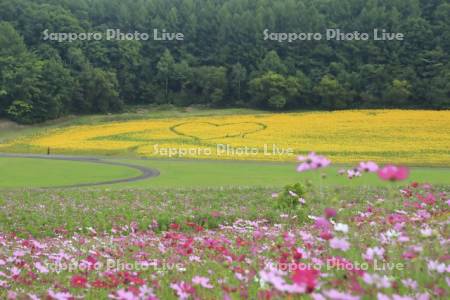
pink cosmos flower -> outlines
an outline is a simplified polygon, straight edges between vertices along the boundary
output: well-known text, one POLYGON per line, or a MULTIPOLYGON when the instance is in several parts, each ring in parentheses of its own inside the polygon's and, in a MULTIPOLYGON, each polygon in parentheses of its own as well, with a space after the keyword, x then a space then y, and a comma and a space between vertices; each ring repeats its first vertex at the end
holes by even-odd
POLYGON ((348 179, 352 179, 356 177, 360 177, 362 176, 360 171, 357 169, 351 169, 347 170, 347 175, 348 179))
POLYGON ((386 275, 381 276, 377 274, 374 274, 364 273, 363 278, 364 282, 369 285, 373 285, 380 289, 383 288, 390 288, 391 286, 391 284, 389 280, 386 275))
POLYGON ((342 239, 335 237, 329 241, 330 247, 334 249, 338 249, 342 251, 346 251, 350 248, 350 244, 346 239, 342 239))
POLYGON ((7 289, 9 286, 7 282, 3 280, 0 280, 0 288, 2 288, 7 289))
POLYGON ((443 263, 442 263, 435 261, 429 261, 427 266, 429 271, 435 271, 442 274, 442 273, 446 272, 446 265, 443 263))
POLYGON ((360 297, 345 293, 332 289, 333 290, 324 291, 323 293, 328 299, 335 300, 359 300, 360 298, 360 297))
POLYGON ((276 287, 282 286, 285 282, 283 278, 284 274, 286 273, 276 268, 271 265, 270 265, 265 268, 265 269, 260 271, 259 274, 260 277, 263 282, 269 283, 275 286, 276 287))
POLYGON ((317 217, 315 220, 314 226, 319 229, 322 230, 327 231, 331 229, 331 223, 326 219, 322 217, 317 217))
POLYGON ((50 299, 57 300, 69 300, 73 298, 73 297, 70 293, 66 292, 54 292, 53 290, 49 289, 48 292, 48 296, 50 299))
POLYGON ((291 232, 287 232, 283 234, 283 238, 286 244, 286 245, 290 246, 294 246, 296 242, 296 238, 294 234, 291 232))
POLYGON ((379 166, 374 162, 373 161, 370 161, 366 162, 360 162, 358 169, 361 171, 359 172, 376 172, 379 170, 379 166))
POLYGON ((372 248, 368 248, 365 253, 361 256, 366 260, 371 261, 375 258, 383 259, 383 257, 385 252, 384 248, 378 247, 374 247, 372 248))
POLYGON ((198 285, 199 285, 204 288, 210 289, 214 287, 209 283, 210 279, 206 277, 196 276, 195 275, 192 279, 192 283, 198 285))
POLYGON ((378 170, 378 175, 380 179, 388 181, 401 181, 407 179, 409 175, 409 170, 407 167, 391 165, 387 165, 382 168, 378 170))
POLYGON ((315 293, 313 293, 310 295, 313 300, 326 300, 326 298, 321 294, 315 293))
POLYGON ((304 163, 300 164, 297 168, 297 172, 303 172, 311 169, 310 165, 306 163, 304 163))
POLYGON ((159 226, 158 221, 155 219, 154 218, 149 226, 151 230, 152 229, 154 230, 158 228, 159 226))
POLYGON ((407 296, 403 296, 395 294, 391 295, 393 296, 391 297, 387 295, 381 294, 383 293, 378 293, 377 296, 377 300, 414 300, 418 299, 413 297, 407 296))
POLYGON ((195 289, 189 284, 182 281, 183 282, 169 284, 171 285, 170 286, 176 293, 179 299, 183 299, 181 300, 188 299, 195 291, 195 289))
POLYGON ((293 293, 305 293, 305 286, 300 286, 296 284, 289 284, 285 281, 284 277, 286 273, 272 266, 268 266, 264 270, 260 270, 259 275, 262 283, 269 283, 273 285, 275 289, 282 292, 293 293))
POLYGON ((432 236, 433 232, 433 231, 430 227, 424 226, 424 227, 420 229, 420 232, 423 237, 428 237, 432 236))
POLYGON ((421 209, 416 212, 417 216, 423 220, 427 220, 427 219, 431 218, 431 214, 428 211, 421 209))
POLYGON ((406 278, 408 279, 405 279, 401 281, 404 286, 413 290, 416 290, 418 287, 418 283, 414 280, 410 278, 406 278))
POLYGON ((377 295, 377 300, 391 300, 389 296, 379 292, 377 295))
POLYGON ((410 296, 403 296, 394 294, 392 297, 393 300, 416 300, 418 299, 410 296))
POLYGON ((297 171, 300 172, 322 168, 329 166, 332 162, 324 156, 318 155, 316 155, 313 151, 306 156, 299 156, 298 159, 301 163, 297 168, 297 171))
POLYGON ((14 250, 13 257, 16 258, 25 256, 26 253, 24 251, 20 250, 16 250, 15 252, 14 250))
POLYGON ((123 300, 136 300, 140 299, 136 296, 130 291, 128 291, 124 289, 121 289, 117 291, 115 297, 114 295, 110 295, 111 300, 112 299, 123 300))
POLYGON ((17 293, 13 291, 8 291, 7 298, 9 300, 13 300, 17 299, 17 293))
POLYGON ((144 285, 139 288, 139 298, 147 300, 158 300, 158 299, 155 295, 153 289, 147 286, 148 285, 144 285))
POLYGON ((36 262, 34 265, 37 270, 41 273, 49 273, 49 272, 48 268, 47 268, 39 262, 36 262))
POLYGON ((11 273, 11 277, 14 278, 19 276, 21 272, 21 269, 18 268, 14 266, 15 267, 12 267, 10 271, 11 273))
POLYGON ((124 300, 158 300, 158 299, 155 295, 152 288, 150 288, 146 285, 142 285, 138 290, 134 288, 130 288, 129 290, 123 289, 121 289, 114 293, 109 295, 109 299, 124 300))

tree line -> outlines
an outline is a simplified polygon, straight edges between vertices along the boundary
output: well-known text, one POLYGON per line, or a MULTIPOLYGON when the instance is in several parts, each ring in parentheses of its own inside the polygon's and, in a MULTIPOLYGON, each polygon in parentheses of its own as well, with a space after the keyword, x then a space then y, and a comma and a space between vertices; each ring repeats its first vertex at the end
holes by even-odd
POLYGON ((200 105, 219 107, 252 107, 273 110, 308 109, 381 108, 422 108, 445 109, 450 107, 450 3, 444 0, 157 0, 0 0, 0 116, 24 123, 36 123, 73 113, 80 114, 118 112, 126 105, 149 104, 171 104, 179 106, 200 105), (344 32, 372 32, 374 28, 403 33, 405 37, 403 41, 344 41, 322 40, 283 42, 263 39, 266 28, 273 32, 324 32, 328 28, 338 28, 344 32), (137 32, 151 33, 155 29, 184 33, 184 40, 167 41, 141 40, 123 41, 95 40, 64 42, 43 39, 43 32, 104 32, 108 29, 119 29, 123 32, 137 32))

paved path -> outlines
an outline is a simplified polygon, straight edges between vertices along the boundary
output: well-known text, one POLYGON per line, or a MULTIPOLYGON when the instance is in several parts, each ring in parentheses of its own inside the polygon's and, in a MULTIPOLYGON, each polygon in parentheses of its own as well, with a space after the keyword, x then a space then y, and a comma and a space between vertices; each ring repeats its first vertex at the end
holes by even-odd
POLYGON ((47 155, 25 154, 12 154, 0 153, 0 157, 22 158, 45 159, 52 160, 75 161, 93 163, 126 167, 130 168, 135 169, 141 172, 141 175, 135 177, 99 182, 59 186, 45 187, 41 188, 70 188, 87 187, 112 184, 133 182, 159 176, 161 174, 158 170, 137 165, 113 161, 108 161, 102 158, 92 157, 75 156, 57 155, 47 155))

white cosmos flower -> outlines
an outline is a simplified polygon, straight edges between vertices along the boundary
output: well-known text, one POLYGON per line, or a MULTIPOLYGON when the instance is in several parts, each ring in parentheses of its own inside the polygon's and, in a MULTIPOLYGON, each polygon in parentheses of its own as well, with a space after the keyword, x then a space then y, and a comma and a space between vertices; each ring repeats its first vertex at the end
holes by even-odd
POLYGON ((341 223, 337 223, 334 227, 334 228, 335 231, 339 231, 344 233, 348 233, 349 229, 349 226, 346 224, 341 223))

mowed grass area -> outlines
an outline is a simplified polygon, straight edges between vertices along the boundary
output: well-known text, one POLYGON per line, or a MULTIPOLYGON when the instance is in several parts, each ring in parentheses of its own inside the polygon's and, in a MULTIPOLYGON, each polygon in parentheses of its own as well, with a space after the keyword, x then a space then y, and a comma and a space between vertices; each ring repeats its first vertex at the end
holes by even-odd
MULTIPOLYGON (((352 187, 365 186, 390 187, 392 183, 379 180, 375 174, 365 174, 359 178, 349 179, 344 175, 339 175, 338 171, 344 166, 334 166, 318 171, 300 173, 296 172, 296 163, 290 163, 224 161, 165 160, 109 159, 106 161, 124 163, 156 169, 160 172, 160 176, 139 181, 92 187, 89 189, 128 189, 132 188, 147 189, 213 188, 226 187, 257 187, 278 188, 288 184, 299 182, 309 182, 316 186, 348 186, 352 187)), ((26 188, 53 187, 98 182, 135 177, 140 175, 140 171, 125 167, 106 165, 96 163, 28 158, 0 158, 0 188, 26 188)), ((448 184, 450 180, 450 172, 449 168, 423 167, 413 167, 408 182, 426 182, 434 184, 448 184)))
MULTIPOLYGON (((297 182, 310 182, 317 186, 392 186, 391 182, 381 181, 376 174, 364 174, 361 178, 350 179, 337 173, 340 169, 351 166, 334 166, 316 171, 300 173, 296 172, 296 163, 247 162, 235 161, 210 161, 202 160, 198 161, 186 160, 120 160, 128 163, 137 164, 158 169, 161 173, 159 177, 153 178, 147 180, 111 186, 111 188, 198 188, 235 186, 248 187, 280 187, 297 182)), ((428 182, 434 184, 448 184, 450 180, 450 169, 433 167, 412 167, 409 181, 428 182)))
POLYGON ((0 188, 32 188, 62 186, 91 183, 104 182, 119 179, 135 177, 140 175, 139 171, 131 168, 119 166, 85 162, 56 160, 29 158, 22 158, 0 157, 0 188))

